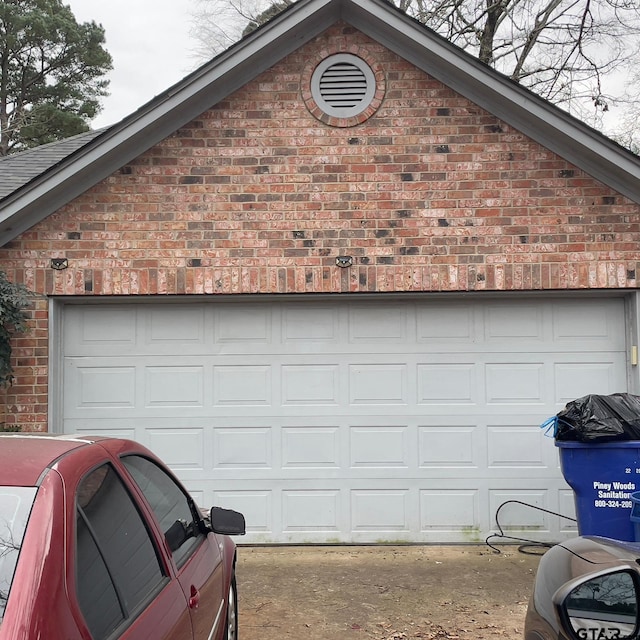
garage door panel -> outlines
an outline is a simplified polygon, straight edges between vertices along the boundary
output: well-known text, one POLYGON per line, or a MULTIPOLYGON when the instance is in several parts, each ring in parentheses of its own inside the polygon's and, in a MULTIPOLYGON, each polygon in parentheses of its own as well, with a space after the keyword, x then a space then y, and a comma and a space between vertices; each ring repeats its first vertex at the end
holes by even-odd
POLYGON ((446 348, 454 348, 476 342, 476 327, 474 306, 461 302, 456 304, 440 304, 429 307, 418 306, 416 311, 417 329, 417 343, 422 344, 428 344, 439 349, 446 348))
POLYGON ((287 532, 321 532, 333 535, 345 530, 345 524, 342 520, 342 514, 340 494, 338 489, 332 490, 286 490, 282 492, 282 531, 287 532))
POLYGON ((215 318, 215 343, 256 343, 266 345, 272 343, 272 311, 269 306, 258 304, 237 305, 232 304, 216 309, 215 318))
POLYGON ((84 349, 94 350, 102 345, 106 349, 126 348, 127 346, 136 344, 137 333, 136 312, 134 307, 74 306, 65 310, 64 337, 65 355, 84 355, 84 349))
POLYGON ((341 430, 339 426, 321 427, 294 427, 283 427, 281 432, 282 442, 282 466, 287 469, 307 471, 309 469, 338 470, 342 467, 341 458, 341 430))
POLYGON ((476 489, 469 488, 467 489, 433 489, 420 491, 420 528, 421 532, 439 535, 440 532, 449 532, 457 535, 471 532, 475 529, 478 533, 482 533, 479 526, 481 518, 480 492, 476 489))
POLYGON ((214 428, 213 457, 213 469, 231 468, 235 470, 246 469, 273 469, 275 465, 273 461, 273 436, 271 427, 240 427, 214 428))
MULTIPOLYGON (((207 465, 205 451, 205 428, 174 426, 165 428, 149 428, 144 431, 144 438, 145 444, 164 460, 174 471, 190 471, 200 472, 204 471, 207 465), (176 447, 176 442, 180 442, 180 448, 176 447)), ((141 439, 139 434, 136 439, 141 439)))
POLYGON ((585 351, 596 350, 625 349, 625 330, 623 316, 618 311, 615 304, 594 304, 589 300, 576 300, 570 305, 557 305, 552 308, 552 326, 554 342, 566 345, 566 349, 571 345, 582 347, 585 351))
POLYGON ((205 368, 201 366, 170 366, 153 366, 145 367, 143 371, 145 378, 143 385, 145 394, 144 401, 144 406, 150 409, 158 407, 166 408, 203 407, 205 403, 204 391, 205 387, 205 368))
POLYGON ((487 404, 504 403, 527 404, 540 404, 545 401, 543 384, 545 364, 541 362, 527 363, 519 363, 510 362, 506 363, 490 363, 485 366, 485 381, 486 386, 485 397, 487 404))
POLYGON ((532 301, 528 303, 521 303, 516 306, 505 303, 498 303, 486 307, 484 313, 484 339, 488 344, 496 343, 503 347, 505 343, 526 344, 529 351, 533 343, 540 343, 544 337, 544 317, 545 305, 539 305, 532 301))
POLYGON ((349 365, 348 371, 349 381, 349 403, 353 405, 364 404, 409 404, 408 389, 408 378, 407 365, 394 363, 373 363, 371 364, 357 364, 349 365))
POLYGON ((366 489, 355 489, 350 492, 351 532, 370 532, 377 536, 377 541, 382 540, 379 536, 381 532, 410 532, 410 518, 416 509, 412 509, 410 492, 409 488, 374 488, 366 489))
POLYGON ((282 343, 290 345, 305 352, 309 349, 310 345, 326 349, 339 344, 339 316, 337 308, 320 305, 307 304, 285 307, 282 311, 282 326, 281 337, 282 343))
POLYGON ((102 412, 117 409, 135 408, 136 402, 136 369, 135 365, 128 366, 94 362, 67 361, 65 369, 66 381, 65 390, 65 405, 67 414, 71 417, 78 412, 102 412))
POLYGON ((388 343, 405 344, 409 336, 408 308, 403 305, 393 305, 384 306, 369 304, 348 306, 348 341, 352 344, 366 344, 370 345, 379 343, 390 344, 388 343))
POLYGON ((281 402, 282 406, 291 405, 340 405, 340 366, 336 364, 309 364, 305 365, 285 365, 281 366, 282 397, 281 402))
POLYGON ((489 468, 506 468, 517 469, 520 474, 523 468, 546 468, 544 449, 544 443, 540 437, 539 427, 507 426, 498 426, 489 424, 487 428, 488 452, 488 457, 487 461, 489 468))
POLYGON ((469 362, 465 363, 458 363, 442 362, 444 363, 417 364, 417 387, 418 391, 417 404, 449 403, 462 404, 475 404, 479 403, 478 388, 478 377, 477 364, 469 362))
POLYGON ((178 342, 180 350, 185 345, 205 345, 205 326, 206 316, 204 307, 198 306, 169 305, 165 307, 149 307, 148 313, 144 314, 146 323, 145 331, 146 341, 154 352, 164 344, 174 353, 178 342))
POLYGON ((446 426, 419 426, 418 431, 418 465, 420 469, 437 469, 444 468, 455 469, 457 474, 463 469, 470 469, 474 471, 483 466, 483 455, 486 451, 483 434, 478 426, 474 424, 464 425, 446 426))
POLYGON ((375 468, 398 469, 406 469, 416 466, 411 464, 410 455, 410 439, 407 426, 373 426, 368 427, 350 427, 350 469, 371 469, 375 468))
POLYGON ((230 365, 213 365, 213 394, 212 401, 215 406, 225 405, 248 406, 268 406, 273 403, 272 392, 272 367, 266 364, 262 365, 244 365, 240 364, 230 365))
MULTIPOLYGON (((560 512, 572 509, 572 494, 561 477, 555 444, 538 426, 570 401, 587 393, 610 393, 627 390, 623 299, 571 300, 370 299, 363 302, 348 297, 339 301, 202 302, 161 304, 73 305, 65 306, 63 327, 64 375, 62 406, 64 432, 133 437, 163 457, 204 505, 216 504, 244 511, 248 526, 247 542, 459 542, 482 541, 495 526, 494 513, 504 501, 519 500, 560 512)), ((510 515, 512 531, 553 541, 576 530, 556 516, 531 514, 525 508, 510 515)))
POLYGON ((542 488, 534 488, 515 490, 494 489, 489 492, 490 506, 492 512, 497 513, 503 531, 509 535, 521 535, 529 539, 534 539, 544 533, 548 534, 553 531, 556 518, 547 512, 552 510, 552 502, 549 490, 542 488))
POLYGON ((626 380, 623 374, 624 368, 624 357, 622 353, 616 360, 600 362, 589 361, 575 362, 558 362, 554 364, 555 398, 556 403, 563 405, 575 399, 594 392, 594 388, 599 393, 604 395, 619 392, 626 389, 626 380))
MULTIPOLYGON (((562 511, 556 496, 567 489, 558 487, 532 486, 531 480, 526 480, 526 486, 514 487, 497 485, 480 487, 463 480, 450 481, 446 487, 409 484, 404 481, 386 481, 383 485, 373 480, 357 482, 350 488, 341 488, 337 480, 321 485, 315 481, 311 487, 302 482, 292 489, 254 490, 239 481, 233 489, 218 485, 209 502, 205 496, 204 502, 242 510, 246 517, 249 539, 260 542, 278 539, 282 542, 373 542, 416 541, 417 536, 422 542, 483 542, 489 533, 496 530, 495 516, 502 504, 501 517, 506 517, 510 533, 524 537, 541 539, 557 536, 561 530, 567 535, 576 535, 572 523, 553 514, 562 511), (332 520, 324 516, 324 521, 310 514, 308 519, 287 520, 284 513, 290 495, 301 496, 318 496, 318 505, 325 496, 331 496, 330 516, 334 513, 334 499, 342 516, 334 518, 341 530, 336 531, 332 520), (524 502, 510 516, 511 501, 524 502), (552 513, 544 514, 526 505, 541 506, 552 513), (384 513, 391 513, 392 517, 384 519, 384 513)), ((566 501, 565 508, 571 514, 572 504, 566 501)))

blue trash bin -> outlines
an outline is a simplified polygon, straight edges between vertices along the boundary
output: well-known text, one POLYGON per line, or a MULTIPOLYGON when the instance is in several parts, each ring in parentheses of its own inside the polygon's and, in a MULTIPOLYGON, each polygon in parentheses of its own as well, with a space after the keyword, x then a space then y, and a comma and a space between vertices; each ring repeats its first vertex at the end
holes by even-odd
POLYGON ((640 441, 621 441, 592 444, 567 441, 556 441, 556 445, 559 449, 561 470, 566 481, 573 490, 575 502, 578 531, 579 535, 597 535, 625 541, 636 541, 636 529, 640 529, 631 519, 633 503, 632 494, 636 491, 640 492, 640 441))

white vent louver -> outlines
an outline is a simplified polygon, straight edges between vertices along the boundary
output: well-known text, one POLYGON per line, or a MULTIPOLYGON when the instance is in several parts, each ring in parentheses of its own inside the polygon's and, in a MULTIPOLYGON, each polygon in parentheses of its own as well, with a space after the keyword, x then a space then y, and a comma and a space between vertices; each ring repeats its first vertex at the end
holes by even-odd
POLYGON ((333 108, 353 108, 360 104, 366 96, 367 90, 367 80, 362 70, 355 65, 348 63, 338 63, 330 66, 322 75, 319 81, 319 91, 324 101, 333 108))
POLYGON ((375 95, 375 79, 372 69, 360 58, 350 54, 336 54, 326 59, 318 65, 313 74, 311 81, 311 89, 314 99, 320 108, 330 116, 347 118, 357 115, 367 108, 375 95))

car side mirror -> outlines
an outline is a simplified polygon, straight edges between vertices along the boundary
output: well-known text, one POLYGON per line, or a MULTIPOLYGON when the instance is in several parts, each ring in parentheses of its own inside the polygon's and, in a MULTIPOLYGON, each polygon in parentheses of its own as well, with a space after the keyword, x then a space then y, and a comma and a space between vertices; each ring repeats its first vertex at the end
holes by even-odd
POLYGON ((572 640, 631 640, 637 637, 640 624, 639 604, 640 582, 637 572, 629 569, 610 570, 565 584, 554 596, 554 603, 565 635, 572 640))
POLYGON ((170 528, 165 533, 165 538, 170 549, 173 552, 180 548, 185 541, 194 534, 190 532, 186 523, 182 520, 176 520, 170 528))
POLYGON ((218 507, 212 507, 209 514, 209 519, 211 528, 214 533, 229 535, 244 535, 246 532, 245 518, 241 513, 231 510, 218 507))

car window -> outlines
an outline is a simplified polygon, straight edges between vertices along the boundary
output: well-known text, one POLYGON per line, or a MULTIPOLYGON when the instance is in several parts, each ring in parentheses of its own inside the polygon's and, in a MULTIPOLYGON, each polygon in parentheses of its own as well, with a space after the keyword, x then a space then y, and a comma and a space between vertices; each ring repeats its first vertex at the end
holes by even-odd
POLYGON ((122 458, 122 462, 129 471, 150 505, 159 523, 174 557, 176 563, 179 567, 185 562, 204 537, 200 530, 198 517, 193 502, 183 491, 171 476, 149 459, 140 456, 130 455, 122 458))
POLYGON ((27 523, 37 490, 35 487, 0 487, 0 625, 3 617, 27 523))
POLYGON ((76 565, 77 594, 80 607, 94 640, 100 640, 108 636, 124 621, 136 616, 165 582, 165 575, 152 540, 143 519, 119 476, 111 465, 105 464, 88 474, 81 483, 77 492, 76 565))

